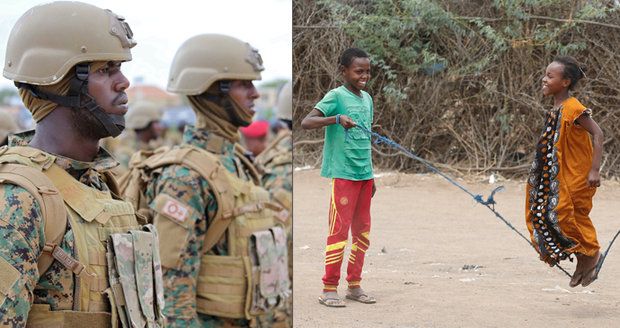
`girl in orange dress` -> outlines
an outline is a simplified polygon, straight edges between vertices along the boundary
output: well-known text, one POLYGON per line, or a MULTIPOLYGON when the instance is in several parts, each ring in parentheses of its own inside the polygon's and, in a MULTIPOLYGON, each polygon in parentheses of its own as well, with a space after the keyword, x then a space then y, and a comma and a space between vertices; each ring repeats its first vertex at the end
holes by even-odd
POLYGON ((587 286, 596 279, 596 265, 600 258, 599 245, 595 229, 589 215, 592 205, 592 199, 600 182, 599 172, 603 148, 603 135, 601 129, 591 117, 591 111, 569 94, 579 80, 584 77, 583 68, 571 57, 557 57, 547 67, 542 82, 542 91, 545 96, 553 96, 554 107, 547 113, 544 128, 536 149, 536 154, 528 180, 526 198, 526 223, 531 235, 531 239, 542 260, 552 265, 575 254, 578 262, 570 283, 570 287, 587 286))

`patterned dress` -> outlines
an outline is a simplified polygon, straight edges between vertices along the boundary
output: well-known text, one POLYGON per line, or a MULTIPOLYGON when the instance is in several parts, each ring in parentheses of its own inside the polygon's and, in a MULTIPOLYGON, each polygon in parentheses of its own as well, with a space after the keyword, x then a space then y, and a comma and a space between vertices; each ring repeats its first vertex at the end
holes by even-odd
POLYGON ((598 243, 595 229, 589 216, 596 188, 589 187, 587 181, 592 162, 592 143, 589 133, 575 121, 582 115, 591 115, 591 110, 582 105, 576 98, 572 97, 564 101, 560 107, 550 110, 547 114, 543 131, 536 148, 536 155, 531 168, 527 185, 525 214, 526 222, 533 243, 543 261, 551 263, 565 259, 575 252, 590 256, 594 256, 600 247, 598 243))

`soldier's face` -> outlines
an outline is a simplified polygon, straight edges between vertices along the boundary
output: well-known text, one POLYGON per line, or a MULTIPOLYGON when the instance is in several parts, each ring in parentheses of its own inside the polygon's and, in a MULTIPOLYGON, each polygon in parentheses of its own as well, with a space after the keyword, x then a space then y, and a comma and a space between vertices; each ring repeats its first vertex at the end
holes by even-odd
POLYGON ((109 62, 107 66, 89 74, 88 87, 88 93, 94 98, 97 103, 106 113, 111 114, 123 115, 127 112, 128 108, 127 104, 128 100, 125 90, 129 87, 130 83, 120 70, 121 66, 121 62, 109 62))
POLYGON ((251 112, 252 116, 254 113, 253 109, 255 100, 260 97, 260 95, 254 85, 252 81, 248 80, 233 80, 230 87, 229 96, 246 109, 251 112))
MULTIPOLYGON (((102 68, 93 72, 89 72, 88 81, 88 94, 93 97, 96 102, 106 113, 111 114, 124 115, 127 111, 127 96, 124 90, 128 88, 129 82, 120 70, 121 62, 109 62, 102 68)), ((100 139, 109 136, 102 124, 90 113, 86 110, 75 110, 71 111, 73 119, 73 125, 80 135, 86 138, 93 139, 100 139)))
POLYGON ((163 134, 165 129, 161 122, 159 121, 151 121, 149 129, 150 127, 151 135, 153 136, 153 140, 154 139, 160 138, 163 134))
POLYGON ((246 146, 249 151, 253 153, 254 156, 257 156, 266 149, 267 145, 267 137, 266 135, 261 137, 255 138, 247 138, 246 136, 245 140, 246 146))

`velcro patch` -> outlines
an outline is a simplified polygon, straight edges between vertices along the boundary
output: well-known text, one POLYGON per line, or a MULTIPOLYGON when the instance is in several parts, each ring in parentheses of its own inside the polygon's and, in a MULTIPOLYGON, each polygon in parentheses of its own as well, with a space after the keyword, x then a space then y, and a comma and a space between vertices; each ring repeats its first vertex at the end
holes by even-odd
POLYGON ((164 214, 176 219, 178 221, 182 223, 186 220, 187 216, 188 210, 183 204, 173 199, 169 199, 165 204, 162 210, 162 214, 164 214))
POLYGON ((156 212, 162 215, 172 221, 185 227, 190 224, 189 219, 194 213, 193 209, 188 205, 181 201, 164 193, 160 193, 155 199, 153 204, 151 204, 151 208, 156 212))
POLYGON ((12 290, 17 282, 20 278, 20 272, 10 263, 2 257, 0 257, 0 307, 5 299, 5 297, 12 300, 15 296, 12 290))

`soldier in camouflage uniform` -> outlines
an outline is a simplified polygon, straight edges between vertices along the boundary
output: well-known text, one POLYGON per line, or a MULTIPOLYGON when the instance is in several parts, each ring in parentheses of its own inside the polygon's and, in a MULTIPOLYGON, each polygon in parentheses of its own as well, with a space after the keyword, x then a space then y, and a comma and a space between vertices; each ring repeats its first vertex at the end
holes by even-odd
MULTIPOLYGON (((270 193, 272 198, 289 211, 290 217, 286 224, 287 232, 287 242, 288 254, 293 254, 292 213, 292 174, 293 170, 292 161, 292 135, 291 131, 292 123, 292 82, 287 82, 279 93, 276 105, 277 117, 279 120, 279 124, 276 136, 271 143, 255 160, 255 164, 262 175, 262 184, 270 193)), ((285 311, 278 312, 277 316, 287 315, 289 326, 292 326, 292 297, 285 311)), ((293 259, 290 255, 288 265, 291 282, 293 279, 293 259)))
POLYGON ((25 327, 129 327, 128 323, 159 328, 162 324, 163 295, 156 234, 141 230, 131 204, 117 199, 114 179, 107 172, 117 164, 109 154, 98 146, 100 138, 118 135, 123 127, 123 114, 127 111, 125 90, 130 84, 120 70, 121 62, 131 60, 130 48, 135 45, 131 31, 123 19, 110 11, 79 2, 55 2, 32 8, 18 20, 9 38, 3 76, 16 82, 20 96, 37 123, 36 130, 12 136, 8 145, 0 148, 0 326, 25 327), (160 287, 152 286, 158 279, 160 287), (132 280, 127 277, 137 271, 132 280))
POLYGON ((18 127, 14 119, 8 112, 4 111, 0 111, 0 146, 6 145, 8 142, 8 135, 18 131, 18 127))
MULTIPOLYGON (((146 184, 145 205, 160 233, 162 242, 160 249, 164 274, 166 306, 164 311, 169 327, 278 327, 273 321, 273 308, 291 293, 287 270, 286 239, 284 230, 274 226, 276 215, 282 222, 287 219, 288 214, 269 200, 269 194, 262 188, 255 168, 234 146, 239 140, 239 127, 249 125, 254 114, 254 101, 260 96, 251 81, 259 79, 263 66, 258 51, 240 40, 225 35, 208 34, 191 37, 178 50, 171 67, 168 91, 186 95, 197 116, 196 126, 186 126, 183 144, 161 154, 157 153, 139 166, 151 168, 145 172, 150 177, 146 184), (215 239, 209 234, 219 228, 220 233, 215 233, 215 239), (276 279, 269 279, 273 274, 280 274, 276 279), (199 159, 192 161, 192 154, 199 159)), ((132 200, 131 192, 127 188, 125 195, 132 200)))
POLYGON ((127 169, 129 160, 133 154, 140 150, 154 150, 163 145, 162 135, 163 129, 160 121, 162 114, 160 109, 156 104, 144 101, 140 101, 135 103, 132 103, 126 117, 126 128, 119 137, 119 144, 113 152, 114 157, 120 164, 119 168, 123 171, 127 169))
POLYGON ((292 84, 289 82, 285 84, 280 92, 276 106, 277 114, 280 124, 276 136, 270 145, 256 158, 255 163, 259 169, 263 170, 262 181, 263 185, 286 209, 291 209, 292 191, 292 135, 291 131, 292 123, 292 84), (282 191, 286 192, 289 195, 276 196, 282 191))

